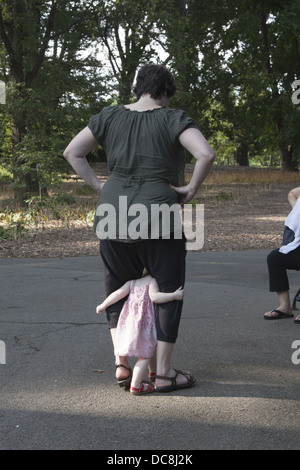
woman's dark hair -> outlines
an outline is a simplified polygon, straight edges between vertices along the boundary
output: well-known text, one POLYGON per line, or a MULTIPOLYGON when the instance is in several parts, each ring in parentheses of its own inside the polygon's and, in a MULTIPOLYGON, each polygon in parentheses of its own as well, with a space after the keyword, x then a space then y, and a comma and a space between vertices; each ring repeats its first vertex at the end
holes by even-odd
POLYGON ((142 66, 137 74, 136 83, 132 91, 136 94, 138 100, 143 94, 149 93, 152 98, 157 99, 162 97, 165 93, 167 97, 171 97, 175 94, 176 88, 175 81, 173 76, 164 66, 160 65, 151 64, 147 64, 142 66))

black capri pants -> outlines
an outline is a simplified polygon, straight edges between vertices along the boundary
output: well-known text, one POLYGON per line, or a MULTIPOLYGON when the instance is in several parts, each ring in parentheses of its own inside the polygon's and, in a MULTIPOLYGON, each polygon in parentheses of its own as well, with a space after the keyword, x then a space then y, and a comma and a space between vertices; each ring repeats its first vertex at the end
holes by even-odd
MULTIPOLYGON (((150 275, 155 278, 161 292, 172 292, 185 284, 185 261, 186 253, 185 244, 186 240, 184 236, 180 239, 149 239, 130 243, 126 243, 117 241, 103 240, 100 241, 100 253, 104 264, 106 296, 119 288, 127 281, 140 278, 145 267, 150 275)), ((156 325, 157 329, 157 339, 161 341, 175 343, 177 338, 182 309, 183 301, 173 301, 158 305, 158 312, 156 325)), ((109 328, 116 328, 119 316, 126 298, 108 307, 106 311, 109 328)))
POLYGON ((269 273, 269 287, 271 292, 281 292, 289 290, 289 282, 286 269, 300 270, 300 246, 286 254, 279 252, 279 249, 276 249, 269 253, 267 260, 268 267, 269 273))

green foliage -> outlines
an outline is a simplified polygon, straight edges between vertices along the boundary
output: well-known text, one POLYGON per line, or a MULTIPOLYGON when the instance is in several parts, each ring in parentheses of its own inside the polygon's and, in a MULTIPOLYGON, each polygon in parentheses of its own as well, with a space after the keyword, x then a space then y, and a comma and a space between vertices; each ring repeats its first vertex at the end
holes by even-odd
POLYGON ((126 0, 120 1, 112 0, 108 0, 101 5, 101 17, 95 33, 102 42, 108 56, 113 78, 116 84, 117 95, 115 96, 117 104, 130 102, 132 98, 131 88, 137 69, 142 62, 148 62, 152 60, 158 60, 158 55, 155 50, 154 43, 160 35, 157 29, 156 25, 158 18, 158 6, 161 2, 157 0, 150 2, 147 0, 126 0))
MULTIPOLYGON (((300 108, 291 102, 291 83, 300 76, 300 5, 298 0, 271 1, 237 0, 228 1, 182 0, 123 0, 92 1, 80 2, 63 0, 55 2, 29 0, 17 2, 2 0, 0 4, 0 79, 6 82, 7 96, 6 105, 0 105, 0 164, 12 178, 17 201, 28 201, 28 193, 39 196, 67 175, 69 168, 62 156, 63 150, 74 135, 87 125, 90 116, 99 112, 103 106, 132 100, 131 85, 138 67, 149 60, 164 62, 175 73, 178 91, 172 102, 173 107, 182 108, 200 124, 203 133, 217 153, 217 162, 223 164, 280 164, 287 169, 296 169, 300 160, 300 108), (161 58, 157 46, 164 52, 161 58)), ((94 152, 93 158, 99 158, 99 152, 94 152)))
POLYGON ((30 216, 27 212, 21 211, 14 212, 7 210, 3 211, 5 212, 0 213, 0 219, 1 223, 0 228, 0 239, 17 239, 20 235, 26 231, 26 226, 30 220, 30 216))
POLYGON ((17 239, 30 229, 44 229, 50 220, 56 220, 66 228, 70 228, 71 221, 74 220, 82 222, 87 226, 92 225, 94 217, 94 208, 90 208, 90 204, 81 204, 74 209, 75 198, 69 194, 57 194, 53 196, 40 197, 32 196, 26 199, 27 207, 16 210, 12 210, 7 208, 0 212, 0 239, 17 239))
POLYGON ((0 105, 0 165, 6 165, 10 161, 12 157, 11 138, 12 126, 11 117, 7 111, 7 106, 0 105))
POLYGON ((51 3, 44 1, 37 3, 32 0, 28 2, 16 2, 2 1, 0 7, 0 55, 4 58, 2 70, 0 66, 0 79, 6 80, 7 90, 7 104, 1 108, 0 121, 1 125, 0 138, 0 161, 14 176, 14 184, 15 194, 19 194, 19 202, 23 203, 26 193, 38 194, 46 188, 58 183, 60 179, 69 168, 62 158, 63 151, 70 139, 86 125, 91 115, 99 111, 103 105, 102 93, 105 86, 103 81, 100 85, 97 73, 102 65, 93 56, 81 57, 82 52, 93 42, 91 30, 99 13, 96 6, 89 2, 80 3, 64 1, 51 3))
POLYGON ((217 194, 216 194, 215 198, 219 201, 223 201, 234 200, 234 196, 233 196, 232 192, 228 192, 222 191, 217 194))

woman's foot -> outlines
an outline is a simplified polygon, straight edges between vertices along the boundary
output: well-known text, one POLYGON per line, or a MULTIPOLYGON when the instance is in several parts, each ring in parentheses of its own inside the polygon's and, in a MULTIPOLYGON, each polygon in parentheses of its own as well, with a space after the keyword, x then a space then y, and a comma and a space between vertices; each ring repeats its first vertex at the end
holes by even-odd
POLYGON ((130 384, 132 376, 132 369, 122 364, 116 364, 115 368, 116 372, 116 378, 119 385, 119 386, 127 388, 131 385, 130 384))
POLYGON ((131 386, 130 389, 130 393, 134 395, 138 395, 151 393, 155 391, 155 387, 153 385, 146 383, 143 382, 140 387, 135 387, 131 386))
POLYGON ((299 315, 295 318, 294 322, 296 323, 300 323, 300 315, 299 315))
POLYGON ((293 314, 291 308, 284 308, 278 307, 277 309, 273 309, 273 310, 264 314, 264 318, 268 320, 274 320, 278 319, 289 318, 293 317, 293 314))
POLYGON ((174 371, 172 368, 166 376, 156 375, 155 384, 157 391, 164 392, 168 392, 173 391, 179 389, 192 387, 195 384, 196 380, 191 372, 187 371, 182 371, 174 369, 174 371))

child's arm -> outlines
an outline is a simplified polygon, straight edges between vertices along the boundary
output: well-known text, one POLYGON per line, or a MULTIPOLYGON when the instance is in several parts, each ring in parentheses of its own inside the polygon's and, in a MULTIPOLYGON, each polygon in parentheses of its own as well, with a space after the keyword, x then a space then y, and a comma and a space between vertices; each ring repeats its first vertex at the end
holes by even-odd
POLYGON ((182 287, 178 288, 175 292, 168 293, 162 292, 159 291, 159 288, 157 283, 154 278, 150 283, 149 288, 149 296, 152 302, 157 304, 164 303, 176 300, 182 300, 184 295, 184 291, 182 287))
POLYGON ((129 294, 131 281, 128 281, 120 288, 110 294, 101 304, 97 306, 96 311, 97 315, 103 312, 107 307, 117 302, 129 294))

